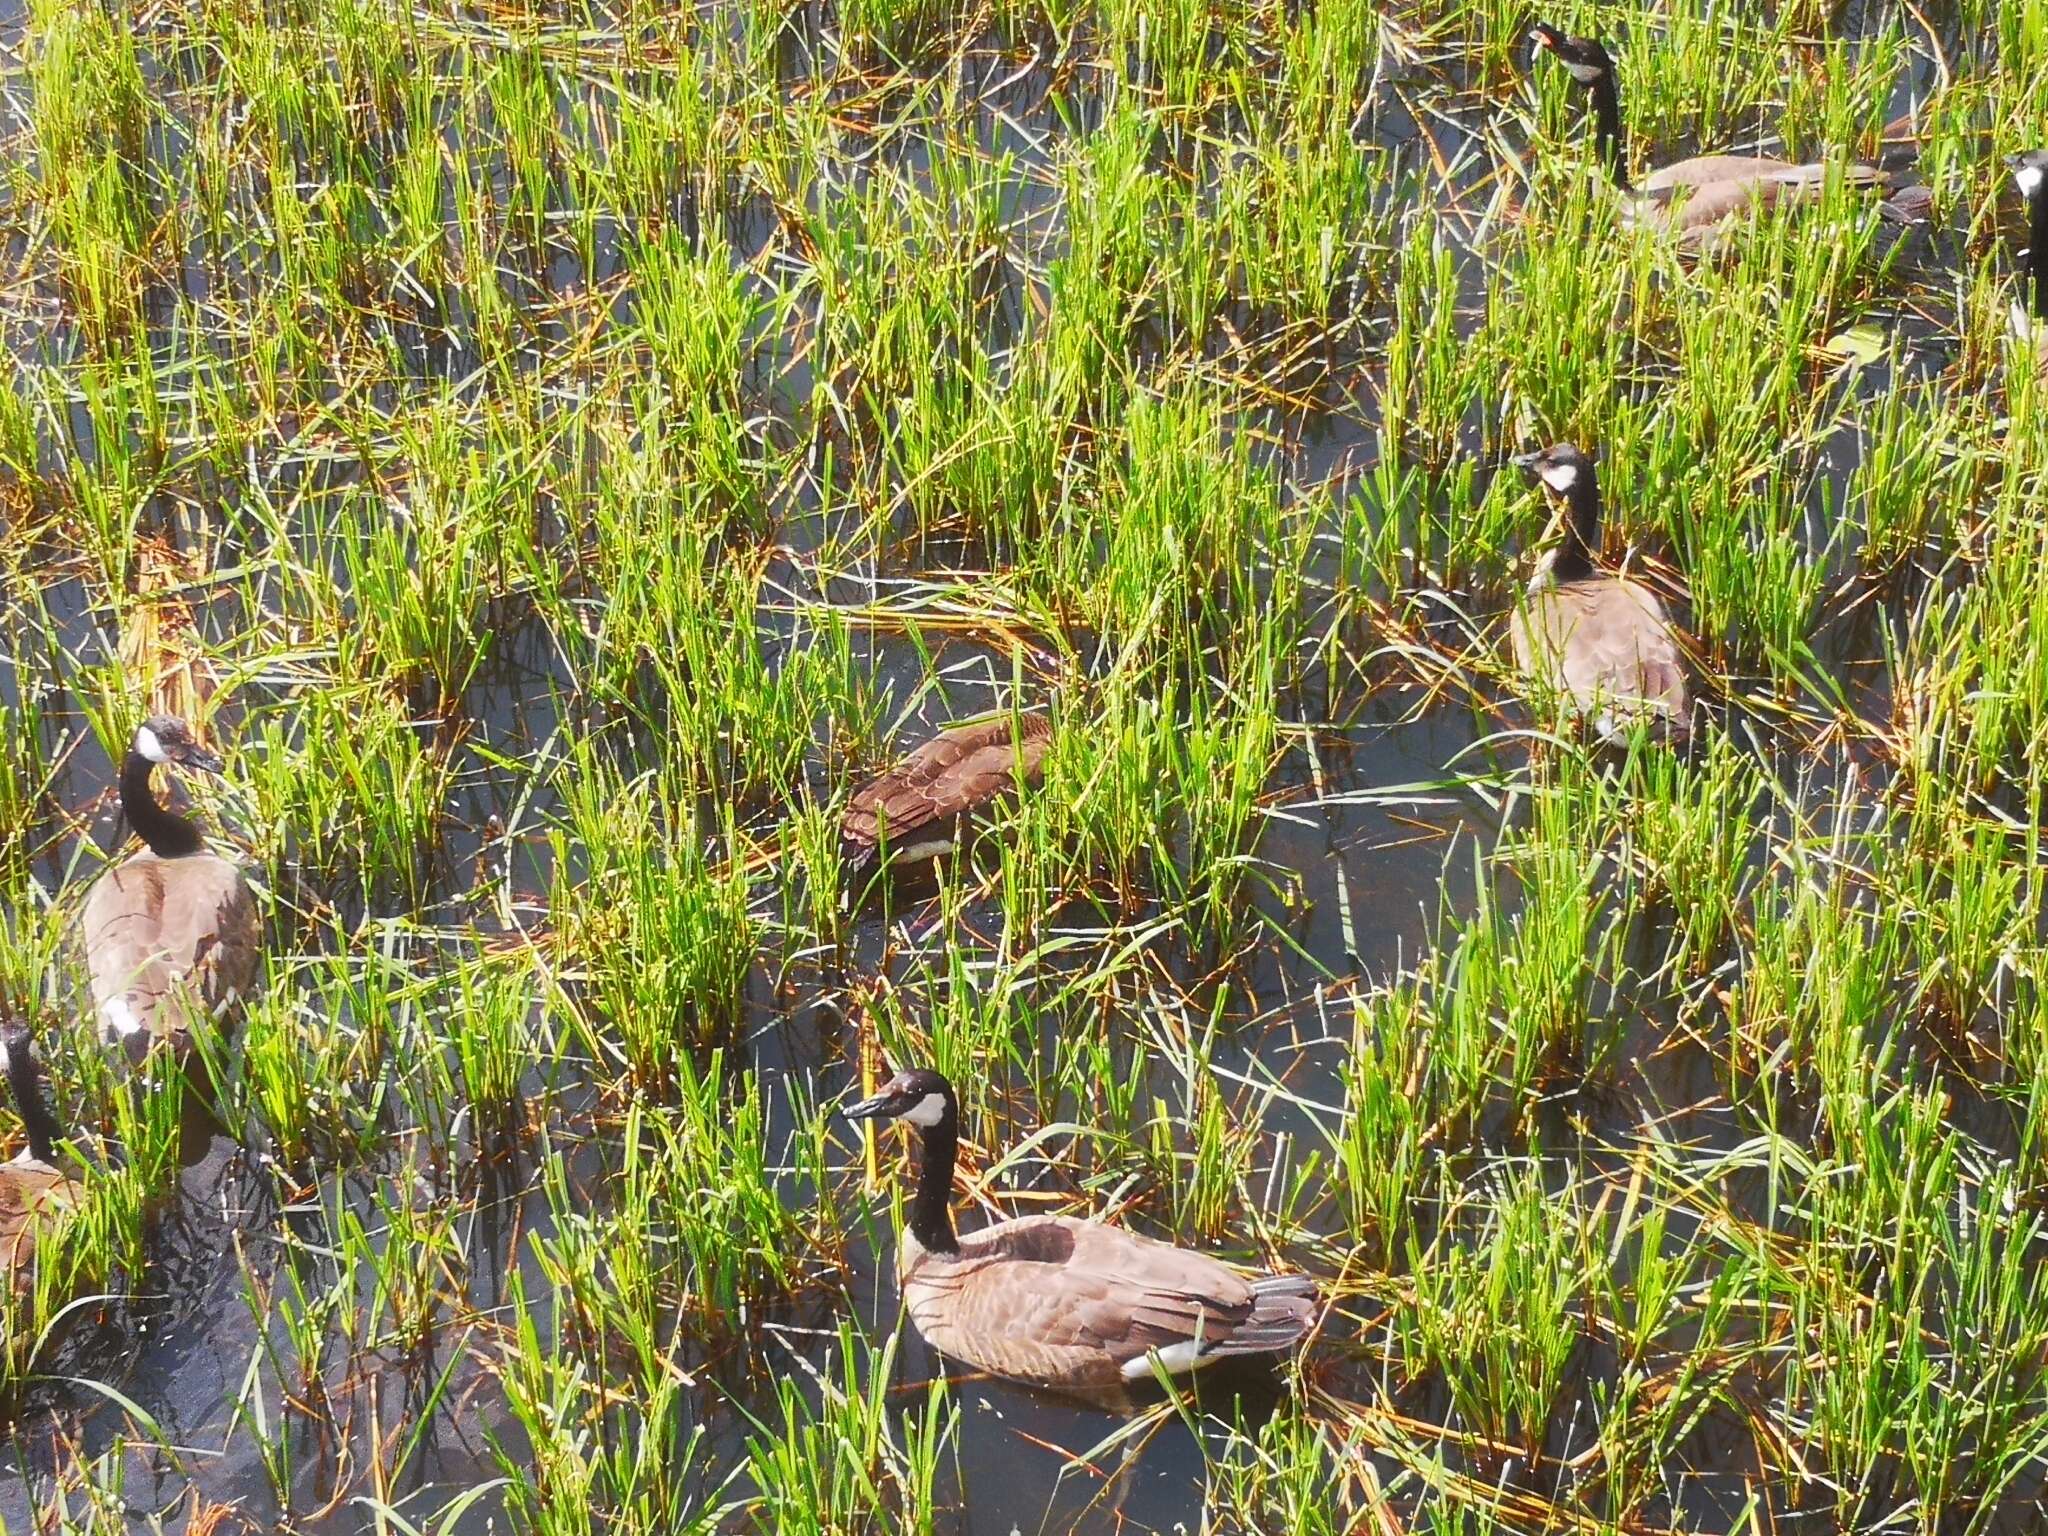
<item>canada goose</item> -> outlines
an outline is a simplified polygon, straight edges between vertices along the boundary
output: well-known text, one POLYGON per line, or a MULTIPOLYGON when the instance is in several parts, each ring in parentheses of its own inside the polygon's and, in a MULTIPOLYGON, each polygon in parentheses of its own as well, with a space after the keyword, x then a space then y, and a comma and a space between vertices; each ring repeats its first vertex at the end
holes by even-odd
POLYGON ((156 1039, 168 1039, 181 1051, 189 1042, 188 1006, 194 1002, 218 1017, 245 997, 257 974, 261 933, 253 897, 239 866, 207 850, 196 823, 158 804, 150 786, 151 770, 160 763, 219 774, 222 762, 197 744, 183 720, 158 714, 138 726, 120 769, 119 796, 126 818, 146 847, 100 876, 85 899, 80 925, 94 1001, 106 1037, 138 1061, 156 1039))
POLYGON ((1561 443, 1511 461, 1532 472, 1566 509, 1562 542, 1541 561, 1509 626, 1517 668, 1555 694, 1568 697, 1576 713, 1592 721, 1603 736, 1617 735, 1642 718, 1661 719, 1674 738, 1684 738, 1690 723, 1683 666, 1666 611, 1657 596, 1632 581, 1601 572, 1594 562, 1600 536, 1602 509, 1593 460, 1570 443, 1561 443))
MULTIPOLYGON (((1858 162, 1795 164, 1769 156, 1716 154, 1690 158, 1653 171, 1638 188, 1631 184, 1613 60, 1599 41, 1569 36, 1547 23, 1536 23, 1529 35, 1534 48, 1553 54, 1576 81, 1590 89, 1594 107, 1597 148, 1618 190, 1630 196, 1629 213, 1634 220, 1670 230, 1684 248, 1697 249, 1753 205, 1813 200, 1820 196, 1833 169, 1847 186, 1880 189, 1891 184, 1888 171, 1858 162)), ((1924 189, 1915 188, 1895 202, 1880 205, 1888 217, 1908 223, 1924 215, 1929 200, 1924 189)))
POLYGON ((28 1149, 0 1167, 0 1264, 11 1276, 21 1276, 32 1259, 39 1231, 59 1212, 77 1203, 77 1184, 54 1163, 61 1131, 46 1101, 29 1031, 16 1022, 0 1030, 0 1061, 28 1139, 28 1149))
POLYGON ((2023 299, 2014 303, 2011 314, 2014 333, 2033 346, 2037 374, 2048 378, 2048 270, 2044 270, 2044 262, 2048 262, 2048 150, 2034 150, 2012 156, 2007 160, 2028 210, 2029 240, 2022 282, 2023 299))
POLYGON ((1212 1257, 1094 1222, 1047 1214, 1010 1219, 963 1237, 955 1233, 948 1207, 957 1148, 957 1104, 950 1082, 935 1070, 898 1072, 876 1095, 841 1111, 848 1119, 902 1118, 920 1128, 924 1158, 897 1264, 903 1302, 925 1339, 944 1355, 990 1373, 1045 1387, 1081 1392, 1108 1390, 1151 1376, 1154 1358, 1169 1373, 1183 1373, 1228 1356, 1280 1354, 1295 1345, 1309 1328, 1316 1303, 1313 1284, 1299 1273, 1248 1280, 1212 1257))
POLYGON ((875 860, 885 844, 891 860, 909 861, 939 856, 951 847, 974 812, 992 802, 1018 782, 1036 782, 1051 740, 1051 722, 1046 716, 1026 714, 1013 721, 1009 714, 939 733, 860 789, 846 806, 841 823, 842 852, 850 867, 857 872, 875 860))

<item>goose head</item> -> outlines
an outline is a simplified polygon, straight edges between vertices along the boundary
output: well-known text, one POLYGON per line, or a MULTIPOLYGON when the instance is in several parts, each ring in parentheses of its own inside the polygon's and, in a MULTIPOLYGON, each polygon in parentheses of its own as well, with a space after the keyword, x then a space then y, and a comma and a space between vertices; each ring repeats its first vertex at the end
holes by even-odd
POLYGON ((1546 23, 1538 22, 1530 29, 1529 38, 1533 51, 1552 53, 1579 84, 1590 85, 1601 79, 1612 79, 1615 71, 1613 60, 1603 45, 1594 39, 1573 37, 1546 23))
POLYGON ((1530 474, 1555 495, 1566 497, 1581 489, 1595 486, 1595 467, 1593 458, 1571 443, 1557 443, 1537 452, 1514 456, 1510 462, 1530 474))
POLYGON ((138 726, 131 741, 131 752, 143 761, 152 765, 165 764, 215 775, 225 771, 220 758, 200 745, 185 722, 176 716, 160 714, 151 716, 138 726))
POLYGON ((874 1096, 844 1107, 840 1113, 846 1119, 902 1119, 923 1127, 938 1126, 957 1113, 956 1099, 951 1084, 941 1073, 927 1067, 900 1071, 883 1084, 874 1096))

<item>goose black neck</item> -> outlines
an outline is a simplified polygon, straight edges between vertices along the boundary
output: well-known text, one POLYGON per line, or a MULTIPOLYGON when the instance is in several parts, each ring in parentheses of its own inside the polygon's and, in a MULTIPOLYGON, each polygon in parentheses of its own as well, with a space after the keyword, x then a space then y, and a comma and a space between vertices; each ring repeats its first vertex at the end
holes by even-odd
POLYGON ((40 1070, 25 1041, 13 1043, 7 1051, 7 1075, 14 1100, 28 1138, 31 1154, 46 1165, 55 1162, 55 1144, 62 1134, 44 1095, 40 1070))
POLYGON ((921 1129, 922 1160, 909 1221, 910 1230, 925 1250, 949 1254, 958 1252, 958 1244, 950 1212, 951 1189, 957 1154, 957 1113, 949 1101, 939 1122, 921 1129))
POLYGON ((165 859, 198 853, 204 846, 203 836, 192 821, 165 808, 156 800, 150 781, 152 762, 132 747, 124 759, 119 782, 119 793, 123 811, 131 827, 153 853, 165 859))
POLYGON ((2036 319, 2048 320, 2048 182, 2035 187, 2029 198, 2030 232, 2028 258, 2028 276, 2032 290, 2033 314, 2036 319))
POLYGON ((1582 579, 1596 573, 1595 555, 1600 539, 1602 510, 1598 486, 1590 471, 1585 471, 1564 494, 1567 505, 1564 539, 1550 568, 1553 579, 1560 582, 1582 579))
POLYGON ((1596 142, 1598 152, 1605 163, 1616 187, 1624 193, 1631 190, 1617 88, 1610 73, 1600 73, 1593 81, 1591 87, 1596 123, 1596 142))

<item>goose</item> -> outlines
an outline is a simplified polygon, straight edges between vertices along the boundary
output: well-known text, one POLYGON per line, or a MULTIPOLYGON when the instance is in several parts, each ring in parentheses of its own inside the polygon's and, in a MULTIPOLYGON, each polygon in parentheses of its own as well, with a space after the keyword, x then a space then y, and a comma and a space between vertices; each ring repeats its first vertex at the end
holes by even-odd
POLYGON ((1016 784, 1037 782, 1052 735, 1049 717, 1029 714, 1014 719, 1009 714, 941 732, 857 791, 845 808, 841 823, 841 852, 852 871, 861 871, 879 859, 885 846, 891 860, 912 861, 940 856, 953 846, 974 812, 991 803, 1016 784))
POLYGON ((1593 459, 1568 442, 1511 461, 1532 473, 1565 505, 1563 541, 1542 559, 1509 625, 1516 667, 1552 694, 1569 700, 1573 712, 1592 721, 1602 736, 1623 735, 1632 724, 1646 719, 1662 724, 1676 740, 1686 736, 1690 722, 1684 669, 1667 611, 1655 594, 1628 579, 1600 572, 1595 563, 1603 515, 1593 459))
POLYGON ((87 895, 79 926, 95 1005, 105 1037, 138 1062, 159 1038, 182 1053, 189 1045, 190 1006, 195 1003, 216 1017, 224 1016, 246 996, 257 975, 261 938, 254 898, 239 866, 209 851, 195 822, 158 804, 150 785, 151 771, 160 763, 219 775, 222 762, 199 745, 182 719, 157 714, 138 726, 121 765, 118 794, 125 817, 146 847, 100 876, 87 895))
POLYGON ((56 1166, 56 1144, 62 1132, 48 1106, 29 1031, 17 1022, 0 1029, 0 1072, 4 1072, 28 1139, 28 1149, 0 1167, 0 1265, 19 1281, 32 1260, 39 1232, 60 1213, 77 1204, 78 1185, 56 1166))
POLYGON ((2048 150, 2034 150, 2009 157, 2008 163, 2026 205, 2029 224, 2029 240, 2021 290, 2032 302, 2016 301, 2012 307, 2011 317, 2014 333, 2033 347, 2037 375, 2048 379, 2048 271, 2044 271, 2044 261, 2048 261, 2048 150))
MULTIPOLYGON (((1614 62, 1600 41, 1568 36, 1554 26, 1538 22, 1528 34, 1534 48, 1554 55, 1574 79, 1590 90, 1593 101, 1597 148, 1617 189, 1630 197, 1628 212, 1632 220, 1671 231, 1682 248, 1699 249, 1752 206, 1815 200, 1820 197, 1832 169, 1848 187, 1879 189, 1890 186, 1890 173, 1860 162, 1795 164, 1769 156, 1714 154, 1690 158, 1651 172, 1637 188, 1630 182, 1614 62)), ((1879 207, 1896 222, 1912 222, 1923 216, 1930 201, 1926 189, 1916 187, 1879 207)))
POLYGON ((937 1071, 921 1068, 896 1073, 875 1095, 841 1110, 848 1119, 903 1119, 920 1128, 923 1163, 896 1263, 903 1303, 925 1340, 944 1355, 1000 1377, 1079 1393, 1113 1391, 1151 1376, 1155 1365, 1178 1375, 1230 1356, 1274 1356, 1291 1350, 1310 1328, 1317 1301, 1312 1281, 1297 1273, 1249 1280, 1213 1257, 1091 1221, 1049 1214, 1014 1218, 963 1236, 955 1233, 948 1203, 957 1149, 957 1103, 951 1083, 937 1071))

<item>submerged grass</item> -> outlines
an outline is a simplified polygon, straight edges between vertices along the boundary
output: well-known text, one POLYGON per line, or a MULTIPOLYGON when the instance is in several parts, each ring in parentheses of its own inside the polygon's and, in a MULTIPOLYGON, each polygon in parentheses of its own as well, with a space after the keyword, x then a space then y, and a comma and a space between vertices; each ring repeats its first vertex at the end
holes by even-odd
POLYGON ((2038 1523, 2048 1459, 2041 770, 2048 739, 2042 388, 2002 331, 2017 238, 1995 155, 2030 146, 2048 37, 2029 7, 1565 5, 1546 19, 1611 40, 1637 169, 1695 148, 1898 156, 1884 131, 1909 106, 1936 226, 1902 236, 1847 190, 1763 215, 1697 263, 1622 225, 1563 71, 1526 68, 1527 4, 763 4, 33 3, 1 20, 10 281, 0 301, 0 1001, 35 1021, 84 1197, 0 1306, 0 1373, 16 1423, 54 1426, 0 1490, 1 1522, 111 1530, 142 1485, 201 1529, 310 1527, 354 1510, 382 1530, 592 1532, 1178 1528, 1287 1531, 2021 1530, 2038 1523), (943 1373, 896 1313, 888 1139, 863 1152, 830 1118, 837 1097, 915 1059, 961 1084, 963 1207, 1080 1211, 1318 1279, 1326 1307, 1300 1372, 1118 1420, 943 1373), (67 925, 116 839, 106 762, 145 705, 194 713, 230 759, 227 791, 199 795, 261 878, 273 952, 262 997, 191 1069, 225 1135, 202 1162, 177 1093, 136 1091, 94 1044, 67 925), (1704 725, 1684 755, 1646 739, 1603 753, 1509 701, 1500 626, 1549 516, 1502 457, 1561 436, 1601 450, 1610 560, 1666 593, 1696 642, 1704 725), (849 881, 835 819, 855 783, 946 722, 1019 709, 1054 720, 1044 779, 932 872, 849 881))

